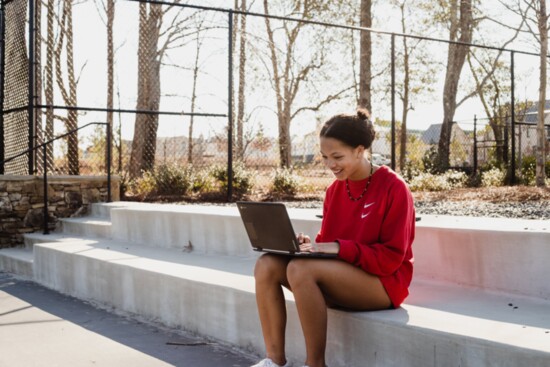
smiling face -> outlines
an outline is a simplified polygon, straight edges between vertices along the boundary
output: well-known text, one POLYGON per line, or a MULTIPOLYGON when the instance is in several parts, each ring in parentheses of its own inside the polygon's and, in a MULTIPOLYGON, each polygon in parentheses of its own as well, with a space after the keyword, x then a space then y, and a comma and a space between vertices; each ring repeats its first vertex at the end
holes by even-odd
POLYGON ((367 163, 363 156, 365 148, 361 145, 355 148, 351 147, 336 139, 328 137, 320 137, 320 144, 321 152, 324 164, 329 168, 338 180, 343 180, 347 179, 352 180, 360 180, 368 177, 367 163))

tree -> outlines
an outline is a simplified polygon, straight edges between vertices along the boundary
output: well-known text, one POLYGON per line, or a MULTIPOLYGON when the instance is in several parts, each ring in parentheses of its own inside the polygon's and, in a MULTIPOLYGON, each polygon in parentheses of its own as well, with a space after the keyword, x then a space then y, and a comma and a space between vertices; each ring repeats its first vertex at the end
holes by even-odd
MULTIPOLYGON (((405 167, 407 156, 407 132, 408 113, 414 109, 414 103, 423 97, 432 93, 434 80, 432 75, 435 74, 433 61, 429 56, 425 49, 421 48, 421 40, 412 40, 406 37, 401 37, 402 45, 402 53, 397 55, 397 60, 398 66, 401 66, 403 75, 402 83, 398 83, 399 88, 397 92, 402 103, 402 111, 401 126, 399 130, 399 166, 402 171, 405 167)), ((401 31, 405 34, 409 33, 409 28, 407 23, 407 19, 411 19, 414 12, 417 32, 422 33, 429 33, 430 22, 426 27, 421 20, 421 8, 417 2, 413 0, 393 0, 393 4, 399 8, 401 21, 401 31)))
POLYGON ((139 34, 138 57, 138 85, 137 110, 153 111, 149 113, 136 113, 129 172, 131 178, 136 178, 144 171, 150 171, 154 166, 156 147, 156 138, 158 126, 158 116, 155 112, 159 110, 160 98, 160 56, 157 48, 159 40, 163 13, 161 5, 139 2, 139 34))
MULTIPOLYGON (((56 81, 66 106, 71 106, 73 107, 77 105, 77 81, 74 70, 73 33, 73 25, 72 21, 73 17, 72 4, 72 0, 63 0, 63 5, 59 27, 60 32, 54 52, 56 81), (61 64, 63 51, 65 51, 67 79, 67 87, 65 84, 61 64)), ((78 132, 70 134, 67 138, 67 151, 68 175, 79 175, 79 160, 78 137, 78 132)), ((59 117, 65 122, 66 130, 68 131, 76 129, 78 125, 78 111, 75 109, 69 109, 65 118, 59 117)))
MULTIPOLYGON (((459 81, 469 48, 467 45, 453 43, 449 43, 447 57, 447 65, 444 85, 443 98, 443 108, 444 114, 440 137, 438 145, 438 160, 437 164, 439 169, 444 169, 449 167, 450 150, 451 134, 454 116, 457 106, 457 97, 459 81)), ((450 0, 448 5, 449 7, 449 40, 453 42, 459 42, 468 44, 472 42, 472 37, 474 24, 472 0, 450 0)))
MULTIPOLYGON (((370 111, 372 110, 371 99, 371 88, 372 70, 371 72, 372 45, 371 32, 367 31, 361 31, 360 36, 360 73, 359 81, 360 85, 359 90, 359 97, 358 106, 366 108, 370 111)), ((371 28, 372 26, 372 0, 361 0, 360 7, 360 27, 371 28)))
MULTIPOLYGON (((238 73, 239 77, 238 86, 237 103, 237 120, 236 118, 237 126, 237 158, 241 160, 244 158, 245 145, 244 136, 245 101, 246 76, 245 78, 247 58, 246 46, 247 42, 246 23, 246 16, 243 12, 240 16, 239 37, 239 69, 238 73)), ((247 10, 247 4, 246 0, 241 0, 240 10, 244 12, 247 10)))
MULTIPOLYGON (((300 113, 304 111, 317 111, 326 104, 341 97, 344 93, 353 87, 345 88, 320 100, 316 105, 295 108, 294 104, 301 88, 311 77, 313 72, 322 68, 325 64, 326 48, 322 43, 323 33, 317 33, 318 39, 308 43, 308 57, 301 57, 298 62, 297 50, 299 43, 299 35, 304 31, 305 23, 297 22, 286 23, 279 29, 282 34, 282 41, 276 41, 276 30, 272 27, 270 18, 266 17, 265 22, 268 39, 271 65, 270 78, 276 97, 276 111, 278 123, 278 141, 280 164, 281 168, 289 168, 291 164, 291 145, 290 126, 293 119, 300 113), (279 46, 283 51, 277 51, 279 46)), ((315 2, 302 0, 293 0, 291 4, 293 14, 304 20, 312 19, 327 7, 322 1, 315 2)), ((266 15, 270 14, 268 1, 264 0, 264 11, 266 15)))
POLYGON ((533 5, 535 12, 536 12, 540 46, 540 78, 537 127, 537 143, 536 166, 536 185, 540 187, 545 187, 545 169, 546 141, 544 124, 545 122, 546 89, 547 83, 547 65, 548 43, 548 34, 549 28, 548 21, 548 17, 545 0, 537 0, 533 5))
POLYGON ((511 5, 507 2, 501 0, 500 3, 508 9, 522 18, 527 30, 535 40, 539 47, 540 51, 539 56, 540 60, 539 77, 539 90, 537 132, 537 144, 535 153, 536 159, 536 185, 540 187, 545 186, 546 136, 545 125, 545 115, 547 76, 549 17, 546 5, 546 1, 538 0, 514 0, 511 5))
MULTIPOLYGON (((500 59, 503 54, 503 50, 495 51, 488 51, 484 49, 478 49, 474 48, 468 53, 467 60, 468 64, 475 83, 475 90, 482 104, 486 114, 496 142, 495 156, 497 164, 502 164, 506 159, 507 155, 504 132, 506 125, 507 116, 511 116, 509 105, 509 98, 511 91, 509 80, 510 72, 509 68, 500 59)), ((501 49, 507 48, 518 36, 524 23, 524 18, 518 26, 505 26, 513 29, 513 35, 501 45, 501 49)), ((491 27, 494 27, 496 20, 491 20, 491 27)))
POLYGON ((159 121, 158 111, 160 106, 161 90, 160 70, 163 65, 163 60, 168 51, 183 47, 195 39, 191 36, 199 32, 196 27, 191 27, 190 22, 197 16, 198 12, 189 13, 174 5, 165 6, 158 4, 140 2, 138 58, 138 87, 137 110, 147 111, 136 115, 130 160, 129 175, 131 179, 138 177, 144 171, 149 171, 154 168, 156 148, 156 140, 159 121), (178 9, 175 13, 167 14, 174 8, 178 9), (185 18, 182 14, 188 14, 185 18), (163 23, 168 25, 163 27, 163 23))

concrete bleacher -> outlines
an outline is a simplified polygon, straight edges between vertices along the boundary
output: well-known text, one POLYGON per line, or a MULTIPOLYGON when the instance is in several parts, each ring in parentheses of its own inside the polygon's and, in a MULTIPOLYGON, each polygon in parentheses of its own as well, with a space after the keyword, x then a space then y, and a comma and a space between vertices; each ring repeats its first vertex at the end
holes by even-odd
MULTIPOLYGON (((440 366, 550 366, 550 251, 550 223, 546 221, 476 218, 423 215, 417 226, 417 235, 413 247, 415 255, 415 275, 410 296, 402 307, 396 310, 365 312, 329 311, 328 366, 378 366, 415 367, 440 366)), ((63 220, 58 232, 50 235, 30 234, 26 236, 26 248, 0 250, 0 269, 27 277, 58 291, 161 322, 171 327, 185 329, 259 355, 263 355, 263 345, 254 294, 253 266, 258 254, 252 251, 236 207, 141 204, 120 202, 108 204, 93 204, 90 217, 63 220)), ((286 292, 288 314, 287 343, 288 358, 298 363, 304 360, 304 343, 292 295, 286 292)), ((289 209, 295 230, 313 235, 320 227, 319 209, 289 209)))

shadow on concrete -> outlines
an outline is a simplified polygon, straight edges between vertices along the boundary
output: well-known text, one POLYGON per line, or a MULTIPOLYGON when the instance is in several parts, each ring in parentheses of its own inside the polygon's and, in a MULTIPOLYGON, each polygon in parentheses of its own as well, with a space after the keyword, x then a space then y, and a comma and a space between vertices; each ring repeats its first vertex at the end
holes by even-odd
POLYGON ((143 322, 127 316, 112 313, 75 298, 64 295, 41 286, 33 282, 17 279, 9 274, 0 272, 0 291, 23 301, 31 305, 25 307, 4 312, 0 316, 36 308, 55 316, 61 320, 32 320, 16 323, 28 328, 30 324, 38 322, 49 322, 66 320, 83 328, 174 366, 191 367, 234 366, 250 366, 255 358, 244 354, 214 342, 184 332, 180 332, 147 322, 143 322))

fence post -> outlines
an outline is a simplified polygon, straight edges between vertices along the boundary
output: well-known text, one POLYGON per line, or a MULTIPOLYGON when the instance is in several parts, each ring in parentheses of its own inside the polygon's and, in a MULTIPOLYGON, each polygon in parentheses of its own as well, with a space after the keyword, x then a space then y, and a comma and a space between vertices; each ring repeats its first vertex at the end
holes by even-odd
POLYGON ((475 176, 477 172, 478 166, 478 161, 477 142, 477 115, 474 115, 474 130, 473 135, 474 133, 473 140, 474 144, 473 149, 473 175, 475 176))
POLYGON ((44 144, 43 147, 43 190, 44 188, 43 198, 44 202, 43 203, 44 207, 43 212, 43 228, 44 226, 43 232, 45 235, 49 234, 48 221, 48 194, 47 171, 47 144, 44 144))
POLYGON ((29 151, 28 160, 28 175, 34 175, 34 140, 35 136, 34 121, 34 109, 35 83, 34 79, 35 75, 35 11, 35 0, 29 0, 29 26, 28 30, 29 34, 29 49, 28 72, 28 147, 29 151))
MULTIPOLYGON (((5 157, 4 152, 5 148, 4 141, 4 93, 5 71, 5 4, 3 0, 0 0, 0 161, 4 161, 5 157)), ((4 175, 4 164, 0 164, 0 174, 4 175)))
POLYGON ((396 160, 395 153, 396 149, 395 132, 396 123, 395 116, 395 35, 393 32, 391 35, 391 117, 392 121, 391 122, 391 166, 392 170, 396 170, 396 160))
POLYGON ((107 202, 111 202, 112 200, 111 183, 111 171, 112 149, 112 124, 108 122, 106 125, 106 129, 107 147, 106 157, 107 163, 106 161, 107 171, 107 202))
POLYGON ((514 56, 515 52, 511 50, 510 54, 511 58, 511 170, 510 183, 515 186, 516 180, 516 162, 515 139, 515 84, 514 61, 514 56))
POLYGON ((233 127, 232 105, 233 83, 233 44, 232 40, 233 28, 233 11, 229 9, 228 16, 228 151, 227 174, 227 201, 232 201, 233 183, 232 153, 233 149, 232 145, 233 127))

